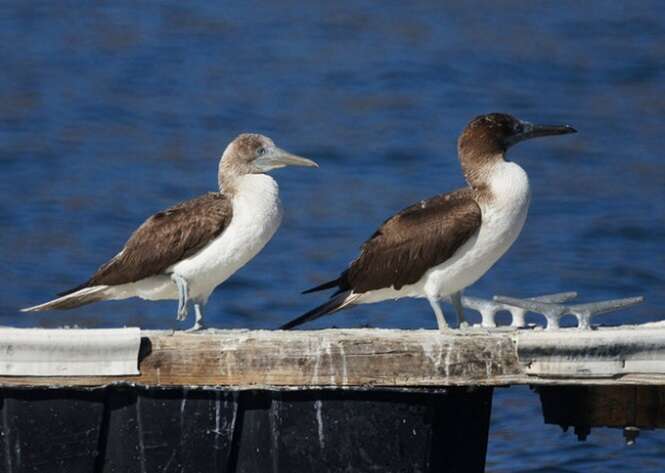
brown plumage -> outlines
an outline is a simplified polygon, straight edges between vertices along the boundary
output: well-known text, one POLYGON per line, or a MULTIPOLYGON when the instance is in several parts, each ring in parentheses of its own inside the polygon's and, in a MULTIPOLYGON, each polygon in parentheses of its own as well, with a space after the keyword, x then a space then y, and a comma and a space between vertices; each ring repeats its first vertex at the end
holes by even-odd
POLYGON ((211 192, 157 213, 149 218, 133 233, 120 253, 100 267, 90 279, 81 285, 59 294, 63 296, 87 287, 102 285, 111 286, 135 282, 148 277, 164 273, 167 268, 177 262, 194 254, 216 237, 225 229, 231 220, 233 212, 231 203, 228 197, 218 192, 211 192))
POLYGON ((481 212, 469 189, 462 189, 450 193, 439 195, 408 207, 386 221, 362 247, 360 254, 340 278, 340 290, 352 289, 355 294, 388 287, 398 289, 418 281, 428 269, 445 261, 477 231, 481 222, 481 212))
POLYGON ((282 326, 287 329, 353 305, 403 297, 425 297, 430 303, 440 329, 447 327, 439 302, 449 296, 455 306, 459 321, 463 320, 461 292, 485 273, 507 250, 520 232, 526 218, 529 200, 529 186, 526 172, 515 163, 508 163, 505 158, 506 151, 516 143, 536 137, 575 133, 569 125, 535 125, 501 113, 492 113, 476 117, 468 123, 458 139, 458 156, 468 187, 448 194, 443 194, 411 206, 387 220, 363 246, 360 254, 338 278, 311 289, 305 293, 327 289, 338 288, 330 300, 282 326))
POLYGON ((192 330, 203 328, 203 308, 214 289, 248 262, 265 246, 279 226, 282 212, 279 197, 279 185, 266 173, 287 166, 317 167, 316 162, 292 154, 280 148, 268 137, 253 133, 238 135, 226 148, 218 165, 218 191, 186 201, 154 215, 147 220, 133 233, 120 253, 104 264, 84 283, 45 303, 21 309, 24 313, 57 309, 70 309, 101 300, 116 300, 137 297, 150 300, 178 299, 177 319, 182 321, 187 317, 188 305, 194 305, 196 320, 192 330))
POLYGON ((392 287, 398 290, 407 285, 416 283, 429 269, 444 262, 453 256, 457 250, 477 232, 481 223, 481 211, 474 197, 474 191, 468 187, 453 192, 436 196, 408 207, 391 217, 363 244, 360 254, 338 278, 303 292, 308 293, 337 287, 337 290, 330 301, 282 326, 281 329, 289 329, 325 314, 334 312, 352 303, 348 298, 348 294, 359 295, 369 291, 392 287))

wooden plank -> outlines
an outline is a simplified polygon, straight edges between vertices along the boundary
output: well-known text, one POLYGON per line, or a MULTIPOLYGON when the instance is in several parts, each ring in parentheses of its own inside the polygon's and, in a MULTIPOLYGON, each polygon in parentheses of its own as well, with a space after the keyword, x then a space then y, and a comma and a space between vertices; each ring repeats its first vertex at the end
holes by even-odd
POLYGON ((294 389, 397 387, 496 386, 512 384, 551 385, 665 385, 665 328, 661 326, 639 326, 580 331, 570 328, 555 331, 500 329, 470 329, 445 333, 431 330, 392 330, 370 329, 299 331, 208 330, 201 333, 143 331, 139 376, 36 377, 0 376, 0 386, 93 387, 119 383, 149 386, 183 386, 192 387, 221 386, 239 390, 260 388, 285 390, 294 389))
POLYGON ((513 340, 510 334, 465 333, 455 332, 448 334, 425 330, 406 331, 400 330, 356 329, 358 330, 283 331, 211 330, 195 334, 176 332, 143 332, 149 341, 148 353, 140 362, 141 375, 129 377, 61 377, 56 378, 0 377, 0 386, 98 386, 121 381, 149 386, 227 386, 243 389, 262 387, 348 387, 369 386, 392 387, 472 385, 504 385, 521 373, 513 340))

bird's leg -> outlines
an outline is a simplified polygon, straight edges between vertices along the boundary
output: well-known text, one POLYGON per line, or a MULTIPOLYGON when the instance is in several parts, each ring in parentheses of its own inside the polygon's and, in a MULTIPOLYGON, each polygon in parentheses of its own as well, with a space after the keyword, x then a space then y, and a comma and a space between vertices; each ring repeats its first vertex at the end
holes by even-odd
POLYGON ((454 306, 458 319, 458 327, 462 327, 463 324, 466 325, 464 314, 464 309, 462 305, 462 300, 461 302, 462 295, 461 291, 451 294, 450 298, 454 306))
POLYGON ((436 298, 428 296, 427 298, 436 317, 439 330, 444 331, 448 329, 448 326, 446 322, 441 308, 439 302, 436 298))
POLYGON ((204 329, 205 327, 203 323, 203 309, 202 304, 198 303, 194 303, 195 317, 195 323, 191 328, 186 330, 188 332, 195 332, 204 329))
POLYGON ((188 312, 187 306, 189 293, 188 292, 188 285, 186 279, 181 276, 177 274, 173 273, 170 278, 175 282, 178 290, 178 303, 177 320, 181 321, 186 319, 188 312))

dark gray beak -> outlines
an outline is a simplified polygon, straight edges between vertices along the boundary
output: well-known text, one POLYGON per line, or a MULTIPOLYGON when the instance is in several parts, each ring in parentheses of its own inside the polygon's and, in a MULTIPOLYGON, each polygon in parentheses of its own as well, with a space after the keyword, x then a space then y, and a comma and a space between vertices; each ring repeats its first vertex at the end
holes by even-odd
POLYGON ((548 136, 561 135, 565 134, 576 133, 576 129, 569 125, 544 125, 532 124, 528 122, 522 122, 523 131, 521 133, 514 135, 508 139, 508 145, 511 146, 522 141, 534 138, 548 136))

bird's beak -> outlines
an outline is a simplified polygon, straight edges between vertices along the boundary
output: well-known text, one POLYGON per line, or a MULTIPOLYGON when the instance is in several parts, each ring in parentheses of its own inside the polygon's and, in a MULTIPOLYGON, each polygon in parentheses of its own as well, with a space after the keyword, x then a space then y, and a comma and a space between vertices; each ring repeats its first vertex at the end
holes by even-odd
POLYGON ((289 166, 319 167, 317 163, 306 158, 295 155, 277 147, 271 149, 264 155, 256 159, 255 164, 263 173, 271 170, 289 166))
POLYGON ((522 141, 534 138, 548 136, 576 133, 576 129, 569 125, 540 125, 527 122, 522 122, 523 131, 520 133, 515 135, 509 139, 509 144, 512 145, 522 141))

